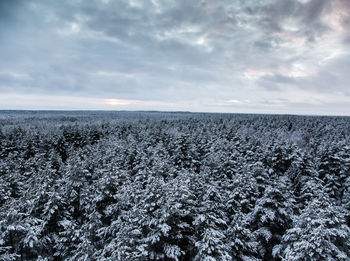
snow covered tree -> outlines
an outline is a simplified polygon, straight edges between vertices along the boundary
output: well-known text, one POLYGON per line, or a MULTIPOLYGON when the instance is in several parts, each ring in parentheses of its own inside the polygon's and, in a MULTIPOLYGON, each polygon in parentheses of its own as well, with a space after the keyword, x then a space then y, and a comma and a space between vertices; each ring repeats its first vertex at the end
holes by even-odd
POLYGON ((272 186, 268 186, 265 191, 262 197, 258 199, 254 208, 251 213, 249 213, 248 219, 257 239, 259 243, 258 251, 260 257, 264 260, 272 260, 272 249, 274 245, 279 244, 280 240, 286 229, 290 228, 292 221, 294 200, 289 190, 288 183, 289 185, 288 179, 282 178, 272 186))
POLYGON ((340 202, 345 189, 343 185, 346 179, 350 173, 350 148, 344 144, 331 144, 331 146, 324 151, 322 157, 320 158, 319 171, 319 178, 323 180, 325 184, 325 191, 329 194, 331 198, 335 199, 338 203, 340 202))
POLYGON ((198 213, 193 222, 195 232, 197 239, 195 244, 196 248, 196 253, 193 260, 205 260, 209 261, 220 260, 231 260, 231 257, 229 253, 230 249, 228 244, 226 242, 226 232, 228 224, 227 225, 228 220, 224 210, 225 194, 220 191, 216 182, 212 181, 211 184, 204 186, 204 194, 202 199, 201 206, 198 210, 198 213))
POLYGON ((254 234, 251 230, 245 214, 238 212, 233 219, 229 225, 226 233, 226 237, 227 243, 230 247, 229 253, 233 260, 242 261, 255 261, 260 260, 257 258, 258 250, 258 246, 259 244, 254 234))
POLYGON ((273 253, 275 257, 279 257, 284 261, 300 261, 337 260, 350 260, 350 230, 345 221, 343 209, 331 203, 326 194, 312 200, 300 215, 294 217, 293 223, 293 227, 287 230, 283 236, 280 244, 274 247, 273 253))

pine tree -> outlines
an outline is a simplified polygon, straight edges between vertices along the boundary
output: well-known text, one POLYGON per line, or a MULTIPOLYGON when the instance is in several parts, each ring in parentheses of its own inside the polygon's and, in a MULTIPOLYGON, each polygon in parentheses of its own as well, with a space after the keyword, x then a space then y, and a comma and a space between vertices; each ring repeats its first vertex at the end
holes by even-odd
POLYGON ((350 229, 345 223, 344 213, 343 209, 335 205, 328 199, 326 193, 311 201, 299 216, 295 216, 293 222, 293 227, 287 230, 283 236, 280 244, 274 248, 273 252, 275 257, 279 257, 284 261, 304 261, 333 260, 349 260, 350 256, 350 229))
POLYGON ((251 230, 249 225, 250 225, 245 214, 238 212, 233 219, 229 225, 227 232, 227 242, 230 247, 230 255, 233 260, 242 261, 254 261, 261 260, 257 258, 258 250, 258 246, 259 244, 254 234, 251 230))
POLYGON ((291 226, 292 220, 294 200, 288 186, 289 182, 288 179, 282 178, 272 186, 271 185, 266 188, 262 197, 258 199, 254 208, 251 213, 249 213, 248 219, 259 243, 259 250, 258 248, 259 256, 264 260, 272 260, 272 248, 280 242, 281 238, 285 231, 287 229, 291 226))
POLYGON ((322 157, 320 158, 319 173, 319 178, 323 180, 325 185, 325 190, 329 195, 329 196, 337 201, 337 203, 340 203, 344 189, 343 185, 346 179, 350 172, 350 162, 349 158, 350 156, 349 149, 346 145, 342 144, 331 144, 331 146, 324 151, 322 157))
POLYGON ((220 191, 218 183, 212 181, 206 186, 204 186, 204 194, 202 199, 201 206, 198 210, 198 213, 193 222, 197 239, 195 244, 196 248, 196 254, 193 260, 205 260, 209 261, 220 260, 231 260, 230 252, 230 248, 226 240, 226 232, 228 219, 224 210, 225 208, 224 203, 226 199, 226 195, 220 191))

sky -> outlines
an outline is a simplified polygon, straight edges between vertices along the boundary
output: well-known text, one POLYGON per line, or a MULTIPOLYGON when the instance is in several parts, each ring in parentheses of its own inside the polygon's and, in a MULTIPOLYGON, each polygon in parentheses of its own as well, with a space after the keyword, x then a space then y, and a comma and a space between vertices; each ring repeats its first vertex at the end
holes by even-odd
POLYGON ((0 0, 0 109, 69 110, 146 110, 254 113, 340 115, 350 115, 350 0, 342 0, 135 0, 0 0))

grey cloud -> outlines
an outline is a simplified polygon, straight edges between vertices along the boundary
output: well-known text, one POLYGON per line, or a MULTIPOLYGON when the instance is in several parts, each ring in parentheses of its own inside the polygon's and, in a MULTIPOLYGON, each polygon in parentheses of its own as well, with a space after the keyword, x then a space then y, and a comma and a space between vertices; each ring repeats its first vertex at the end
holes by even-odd
POLYGON ((346 55, 334 60, 330 62, 326 65, 316 74, 312 76, 308 77, 302 77, 297 81, 296 88, 309 89, 314 90, 321 93, 331 93, 339 92, 343 93, 348 91, 349 89, 350 76, 348 72, 348 68, 350 68, 350 55, 346 55))
POLYGON ((290 17, 296 16, 296 14, 301 8, 301 4, 297 1, 293 0, 289 0, 281 1, 275 0, 272 4, 264 6, 262 6, 260 12, 262 25, 264 26, 264 29, 268 29, 272 31, 282 31, 281 24, 286 19, 290 17))
POLYGON ((331 0, 311 0, 302 6, 302 7, 300 11, 299 11, 301 16, 304 23, 310 25, 319 23, 320 18, 324 12, 329 8, 331 0))
POLYGON ((254 47, 262 51, 269 51, 273 49, 273 42, 275 42, 275 39, 272 37, 268 38, 268 37, 263 38, 265 39, 258 40, 254 42, 254 47))
POLYGON ((279 91, 283 92, 283 87, 286 86, 292 87, 296 89, 307 90, 311 90, 315 91, 319 93, 330 93, 330 94, 339 92, 342 93, 347 93, 349 87, 350 75, 346 73, 346 72, 350 66, 350 57, 344 57, 341 59, 339 59, 329 64, 316 74, 311 76, 297 77, 288 76, 277 74, 270 76, 266 76, 260 77, 259 81, 259 85, 263 88, 269 91, 279 91))
POLYGON ((18 89, 23 89, 24 84, 30 79, 30 76, 26 74, 22 74, 13 72, 0 72, 0 92, 9 91, 10 91, 14 88, 18 89))
POLYGON ((267 82, 271 82, 279 84, 293 84, 297 82, 298 81, 294 78, 296 77, 290 77, 279 74, 276 74, 272 76, 266 76, 259 78, 262 80, 267 82))
POLYGON ((0 1, 0 27, 1 31, 14 24, 19 25, 21 24, 21 17, 18 13, 18 11, 25 2, 23 1, 18 1, 14 0, 16 1, 0 1))
POLYGON ((296 0, 290 0, 282 1, 274 0, 270 5, 262 6, 258 13, 260 16, 257 23, 261 25, 262 30, 272 33, 277 32, 284 32, 283 26, 288 24, 291 20, 299 24, 299 33, 301 33, 307 37, 310 42, 315 41, 316 37, 320 36, 332 29, 321 19, 326 15, 330 13, 339 2, 342 8, 349 8, 347 3, 342 0, 313 0, 303 3, 296 0))
POLYGON ((321 21, 321 17, 322 17, 324 13, 330 10, 330 0, 310 0, 312 1, 307 2, 300 11, 300 15, 303 23, 306 27, 305 33, 308 37, 309 40, 314 41, 316 36, 321 35, 331 29, 325 24, 321 21))
POLYGON ((294 85, 298 82, 297 81, 294 77, 290 77, 278 74, 274 74, 276 75, 268 76, 264 76, 259 79, 259 85, 265 89, 265 90, 272 91, 283 91, 283 87, 286 85, 294 85))

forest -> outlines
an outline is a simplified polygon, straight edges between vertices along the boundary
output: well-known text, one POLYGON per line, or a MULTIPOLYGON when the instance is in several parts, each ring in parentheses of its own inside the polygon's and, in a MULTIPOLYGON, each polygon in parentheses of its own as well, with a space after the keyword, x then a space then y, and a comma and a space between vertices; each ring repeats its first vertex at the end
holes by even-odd
POLYGON ((181 112, 25 111, 0 111, 0 260, 192 260, 197 261, 234 260, 245 261, 272 260, 297 261, 350 260, 350 117, 197 113, 181 112))

